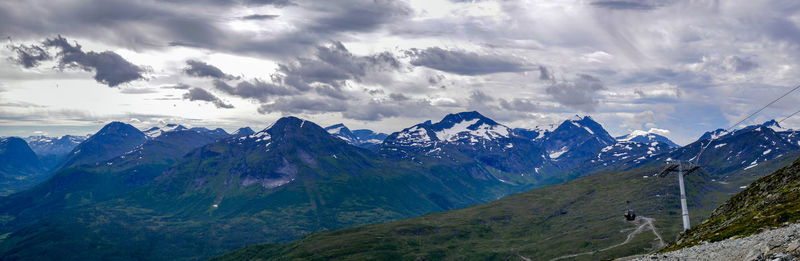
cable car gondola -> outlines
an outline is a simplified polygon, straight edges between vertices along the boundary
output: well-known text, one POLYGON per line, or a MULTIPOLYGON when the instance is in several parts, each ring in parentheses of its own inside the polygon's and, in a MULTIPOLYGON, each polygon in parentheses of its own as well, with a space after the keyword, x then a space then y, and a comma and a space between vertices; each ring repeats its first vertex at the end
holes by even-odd
POLYGON ((624 216, 627 221, 634 221, 636 219, 636 215, 634 211, 629 209, 629 211, 628 209, 624 215, 624 216))

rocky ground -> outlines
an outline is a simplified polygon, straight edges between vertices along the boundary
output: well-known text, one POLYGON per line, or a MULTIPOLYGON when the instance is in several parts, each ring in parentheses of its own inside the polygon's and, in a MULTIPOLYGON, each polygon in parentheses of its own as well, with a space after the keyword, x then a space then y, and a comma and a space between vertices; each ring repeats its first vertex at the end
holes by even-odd
POLYGON ((744 238, 730 239, 712 243, 703 244, 671 252, 624 258, 620 260, 748 260, 768 260, 783 261, 796 260, 800 261, 800 224, 794 224, 789 226, 764 232, 744 238))

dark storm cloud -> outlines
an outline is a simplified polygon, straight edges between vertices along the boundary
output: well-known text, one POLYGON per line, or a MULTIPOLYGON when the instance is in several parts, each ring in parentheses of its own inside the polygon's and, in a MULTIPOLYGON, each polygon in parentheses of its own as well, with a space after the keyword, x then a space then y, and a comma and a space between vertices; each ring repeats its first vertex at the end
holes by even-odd
MULTIPOLYGON (((348 81, 363 82, 363 78, 393 71, 399 70, 401 66, 400 62, 390 53, 386 52, 365 56, 358 56, 351 53, 339 42, 333 42, 323 46, 318 46, 313 54, 307 57, 297 58, 293 61, 279 64, 276 73, 272 74, 269 81, 257 79, 239 82, 235 87, 219 78, 214 81, 215 88, 229 94, 248 99, 254 99, 262 102, 266 102, 278 97, 298 95, 303 93, 314 92, 323 96, 340 100, 346 100, 351 97, 342 88, 348 81)), ((214 72, 205 74, 219 75, 223 73, 218 70, 207 69, 202 72, 214 72)))
POLYGON ((599 79, 589 75, 579 74, 576 80, 557 82, 546 88, 547 94, 551 95, 559 104, 583 112, 593 112, 598 102, 595 98, 596 92, 605 89, 604 84, 599 79))
POLYGON ((201 61, 195 60, 186 60, 187 67, 184 68, 184 73, 194 76, 199 77, 208 77, 220 79, 235 79, 236 77, 224 73, 217 67, 201 61))
POLYGON ((265 103, 269 98, 274 97, 295 95, 300 93, 299 91, 282 86, 266 82, 255 78, 252 82, 246 81, 239 82, 235 87, 230 85, 224 81, 218 79, 213 82, 214 87, 228 94, 248 99, 254 99, 265 103))
POLYGON ((277 18, 279 15, 258 14, 257 14, 252 14, 254 15, 250 15, 242 17, 243 20, 269 20, 277 18))
POLYGON ((95 74, 94 79, 98 82, 103 83, 111 87, 136 80, 144 79, 144 69, 129 62, 115 52, 107 51, 98 53, 93 51, 84 52, 79 44, 72 45, 64 38, 60 36, 52 39, 47 39, 42 44, 47 47, 53 47, 61 50, 56 54, 59 69, 70 68, 76 68, 88 71, 94 70, 95 74))
POLYGON ((13 50, 17 51, 18 56, 16 59, 12 59, 24 67, 29 68, 39 65, 41 61, 53 59, 46 49, 52 48, 58 50, 55 56, 58 68, 62 70, 69 68, 95 72, 94 79, 98 82, 114 87, 121 84, 137 80, 144 79, 145 69, 129 62, 118 54, 112 51, 94 52, 95 51, 84 52, 78 43, 70 44, 66 39, 59 35, 56 38, 44 40, 40 46, 36 45, 26 46, 22 45, 18 46, 12 46, 13 50))
POLYGON ((33 45, 28 46, 24 45, 20 45, 16 46, 12 45, 8 45, 9 48, 16 53, 17 57, 15 58, 9 58, 13 61, 21 65, 26 68, 30 68, 38 66, 42 61, 50 60, 51 58, 50 54, 46 50, 39 46, 33 45))
POLYGON ((423 66, 442 71, 463 75, 480 75, 505 72, 521 72, 529 70, 529 66, 524 62, 514 58, 494 55, 483 55, 471 52, 456 50, 447 50, 437 47, 431 47, 426 49, 413 49, 406 51, 406 54, 412 57, 411 64, 417 66, 423 66))
POLYGON ((183 99, 186 99, 192 101, 205 101, 213 103, 217 108, 234 108, 234 106, 230 104, 224 102, 220 99, 209 92, 203 89, 194 87, 196 88, 191 88, 188 92, 183 95, 183 99))

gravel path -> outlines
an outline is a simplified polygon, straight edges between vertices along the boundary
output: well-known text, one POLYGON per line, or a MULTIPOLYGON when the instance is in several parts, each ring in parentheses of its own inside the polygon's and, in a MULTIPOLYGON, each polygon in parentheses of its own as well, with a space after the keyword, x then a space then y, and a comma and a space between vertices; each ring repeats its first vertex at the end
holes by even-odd
POLYGON ((794 224, 789 226, 764 232, 744 238, 723 240, 719 242, 709 243, 662 254, 654 254, 635 257, 623 258, 619 260, 744 260, 748 261, 753 260, 768 260, 783 261, 796 260, 800 261, 800 224, 794 224))
POLYGON ((628 243, 637 235, 647 230, 651 230, 658 239, 660 243, 657 247, 661 248, 665 246, 665 244, 661 236, 657 231, 653 224, 654 219, 642 216, 640 216, 633 223, 637 225, 637 226, 632 232, 627 235, 626 239, 622 242, 599 250, 580 253, 567 255, 558 257, 550 260, 551 261, 573 258, 579 256, 586 255, 590 255, 599 252, 605 251, 624 245, 628 243))

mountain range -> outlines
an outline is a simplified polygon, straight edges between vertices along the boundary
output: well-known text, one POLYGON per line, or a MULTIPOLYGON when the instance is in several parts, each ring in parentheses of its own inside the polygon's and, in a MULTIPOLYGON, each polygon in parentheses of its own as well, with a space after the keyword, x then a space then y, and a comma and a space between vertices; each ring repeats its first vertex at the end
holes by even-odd
MULTIPOLYGON (((800 150, 788 151, 788 147, 773 155, 760 145, 781 143, 771 138, 779 136, 791 138, 794 133, 785 130, 774 136, 776 132, 766 127, 769 123, 751 126, 711 139, 699 140, 679 150, 669 150, 669 144, 659 145, 667 149, 646 159, 628 159, 598 170, 596 174, 506 197, 490 203, 404 220, 315 233, 302 239, 286 243, 268 243, 246 247, 216 258, 216 260, 278 260, 334 258, 343 260, 386 259, 540 259, 545 260, 561 258, 580 260, 598 260, 644 253, 662 248, 679 235, 681 225, 678 188, 674 178, 658 178, 653 176, 668 158, 689 160, 697 156, 699 149, 725 143, 732 148, 748 148, 742 151, 709 149, 699 161, 703 165, 703 169, 687 177, 687 191, 692 222, 698 224, 711 214, 713 208, 722 204, 732 195, 741 191, 743 186, 793 161, 800 155, 800 150), (745 157, 758 164, 730 168, 724 159, 730 156, 745 157), (634 222, 627 221, 621 216, 627 209, 634 209, 640 217, 634 222), (623 171, 610 171, 615 168, 623 171)), ((738 204, 731 207, 721 207, 730 211, 740 211, 739 206, 751 201, 734 200, 726 204, 738 204)), ((640 143, 621 141, 612 147, 622 147, 640 143)), ((716 230, 706 230, 705 237, 713 237, 716 230)), ((718 209, 713 216, 729 216, 718 209)), ((764 220, 777 224, 770 216, 764 216, 764 220)), ((759 206, 775 208, 776 204, 764 204, 759 206)), ((750 218, 755 214, 736 215, 750 218)), ((744 220, 737 227, 747 227, 744 220)), ((717 218, 721 225, 726 219, 717 218)), ((772 179, 788 182, 786 178, 772 179)), ((706 227, 705 222, 698 229, 706 227)))
MULTIPOLYGON (((142 131, 124 123, 112 122, 73 149, 50 179, 28 190, 0 198, 0 232, 6 234, 0 242, 0 259, 105 259, 122 256, 126 259, 197 259, 215 256, 239 247, 262 242, 281 243, 257 250, 302 258, 300 250, 330 256, 333 248, 348 249, 369 245, 358 231, 400 236, 380 244, 386 252, 363 251, 366 257, 412 257, 397 253, 411 253, 416 258, 432 258, 439 254, 458 257, 451 248, 415 248, 409 241, 416 237, 430 244, 466 250, 469 243, 479 247, 461 256, 509 257, 514 251, 501 250, 482 238, 503 238, 521 243, 526 234, 513 234, 512 229, 541 232, 537 248, 518 247, 526 255, 543 251, 554 257, 575 250, 589 250, 610 244, 621 236, 611 234, 628 226, 624 223, 598 229, 628 205, 658 219, 654 226, 671 235, 677 234, 679 223, 665 220, 675 218, 675 183, 664 179, 649 181, 648 177, 668 160, 694 160, 702 149, 699 161, 706 170, 690 180, 691 204, 700 219, 743 186, 800 154, 794 132, 782 129, 774 121, 729 132, 720 131, 705 133, 701 139, 681 148, 654 132, 637 132, 615 139, 589 116, 567 120, 552 130, 510 128, 476 112, 451 113, 438 122, 427 121, 388 135, 366 130, 351 131, 341 123, 324 129, 312 122, 286 116, 260 132, 245 127, 229 135, 223 129, 188 128, 174 124, 142 131), (448 211, 411 220, 332 232, 313 233, 403 219, 441 211, 448 211), (556 247, 589 234, 596 239, 578 248, 556 247), (443 243, 428 236, 454 235, 468 233, 443 243), (575 233, 561 241, 548 241, 547 235, 575 233), (637 191, 632 196, 613 195, 614 191, 637 191), (315 251, 304 244, 323 240, 315 251), (426 220, 436 220, 431 227, 420 227, 426 220), (340 247, 336 242, 353 242, 352 247, 340 247), (537 188, 521 196, 503 197, 537 188), (288 242, 312 234, 306 240, 288 242), (492 201, 489 205, 466 207, 492 201), (579 221, 586 225, 569 227, 579 221)), ((646 242, 589 257, 607 257, 651 249, 646 242)), ((249 250, 232 255, 240 257, 249 250)))

